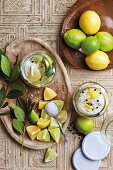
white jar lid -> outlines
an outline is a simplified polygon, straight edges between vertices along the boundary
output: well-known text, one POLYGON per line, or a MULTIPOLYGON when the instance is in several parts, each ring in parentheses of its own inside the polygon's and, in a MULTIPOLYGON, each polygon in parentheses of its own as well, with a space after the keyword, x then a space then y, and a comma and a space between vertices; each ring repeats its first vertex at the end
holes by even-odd
POLYGON ((82 150, 84 154, 88 159, 95 160, 100 160, 106 157, 108 154, 110 150, 110 145, 106 142, 101 133, 101 132, 96 131, 94 132, 93 132, 87 135, 84 139, 82 143, 82 150))
POLYGON ((81 148, 78 149, 78 151, 77 149, 73 155, 72 160, 73 167, 78 170, 98 170, 99 166, 100 166, 101 160, 93 161, 85 157, 82 152, 81 148))

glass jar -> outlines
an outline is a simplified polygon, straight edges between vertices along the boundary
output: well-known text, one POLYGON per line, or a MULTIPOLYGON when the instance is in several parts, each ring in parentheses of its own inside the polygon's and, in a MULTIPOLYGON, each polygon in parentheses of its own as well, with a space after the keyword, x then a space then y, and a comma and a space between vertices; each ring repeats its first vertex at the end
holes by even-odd
POLYGON ((86 82, 88 83, 84 83, 81 85, 79 87, 75 93, 73 97, 73 104, 76 111, 79 115, 86 117, 96 117, 102 115, 106 111, 109 101, 109 99, 108 94, 105 88, 99 84, 94 82, 86 82))
POLYGON ((104 138, 109 144, 113 146, 113 115, 108 115, 110 116, 107 116, 103 122, 101 129, 101 132, 104 138))
POLYGON ((55 75, 56 69, 56 64, 54 59, 51 55, 44 51, 39 51, 37 52, 33 52, 26 56, 25 57, 21 63, 20 68, 22 77, 25 82, 31 86, 36 87, 38 88, 47 86, 53 79, 55 75))

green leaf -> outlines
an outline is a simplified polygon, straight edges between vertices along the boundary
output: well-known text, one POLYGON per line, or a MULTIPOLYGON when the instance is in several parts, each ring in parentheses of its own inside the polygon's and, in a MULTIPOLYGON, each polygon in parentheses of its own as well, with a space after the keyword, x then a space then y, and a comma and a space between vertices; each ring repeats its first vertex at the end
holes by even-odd
POLYGON ((13 127, 17 133, 23 134, 24 130, 24 123, 16 119, 13 119, 12 126, 13 124, 13 127))
POLYGON ((28 109, 28 107, 26 110, 26 104, 25 100, 24 100, 20 97, 18 97, 16 101, 16 105, 18 106, 23 110, 24 110, 25 113, 28 109))
POLYGON ((25 113, 24 112, 19 106, 15 106, 14 109, 15 117, 19 120, 23 122, 25 121, 25 113))
POLYGON ((4 87, 0 89, 0 104, 2 102, 5 96, 5 88, 4 87))
POLYGON ((8 102, 6 102, 0 107, 2 108, 6 108, 4 107, 8 106, 8 102))
POLYGON ((1 69, 5 75, 9 77, 10 75, 10 63, 7 57, 3 55, 1 55, 1 69))
POLYGON ((52 65, 48 67, 48 70, 47 68, 44 74, 45 76, 49 77, 53 75, 54 73, 55 68, 55 64, 53 63, 52 65))
POLYGON ((25 85, 21 82, 13 82, 15 83, 11 84, 11 88, 13 89, 22 90, 22 92, 25 88, 25 85))
POLYGON ((5 113, 0 113, 0 116, 3 116, 10 115, 10 112, 3 112, 5 113))
POLYGON ((10 77, 11 81, 17 80, 19 76, 20 72, 19 65, 18 64, 14 65, 15 66, 11 69, 11 73, 10 77))
POLYGON ((23 95, 24 93, 20 90, 14 89, 10 91, 9 92, 7 96, 7 98, 12 99, 18 98, 19 97, 23 95))

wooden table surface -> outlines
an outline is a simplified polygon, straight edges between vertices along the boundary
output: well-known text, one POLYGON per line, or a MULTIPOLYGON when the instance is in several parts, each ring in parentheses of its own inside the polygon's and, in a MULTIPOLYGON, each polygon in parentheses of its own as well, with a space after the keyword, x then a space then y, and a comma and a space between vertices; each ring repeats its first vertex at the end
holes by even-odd
MULTIPOLYGON (((72 5, 76 0, 0 0, 0 48, 4 48, 7 44, 17 38, 26 37, 36 37, 40 38, 45 41, 49 44, 62 56, 62 51, 60 48, 60 32, 62 23, 65 16, 67 12, 72 5)), ((80 145, 82 138, 73 128, 73 123, 70 124, 66 132, 69 138, 69 142, 65 143, 61 139, 59 144, 53 147, 57 152, 59 156, 57 160, 51 163, 43 164, 43 157, 45 150, 32 150, 24 148, 22 156, 20 158, 20 145, 15 142, 9 135, 0 121, 0 170, 73 170, 73 167, 71 165, 71 158, 72 154, 80 145)), ((75 90, 77 86, 86 81, 96 81, 104 86, 108 90, 111 101, 113 101, 113 70, 109 70, 100 72, 76 70, 71 66, 63 59, 64 62, 71 81, 72 89, 75 90)), ((99 170, 113 170, 113 150, 111 150, 110 155, 102 161, 101 166, 99 170)), ((109 107, 108 111, 105 115, 95 119, 95 128, 98 129, 100 128, 103 118, 108 114, 112 112, 113 108, 113 103, 111 102, 109 107)))

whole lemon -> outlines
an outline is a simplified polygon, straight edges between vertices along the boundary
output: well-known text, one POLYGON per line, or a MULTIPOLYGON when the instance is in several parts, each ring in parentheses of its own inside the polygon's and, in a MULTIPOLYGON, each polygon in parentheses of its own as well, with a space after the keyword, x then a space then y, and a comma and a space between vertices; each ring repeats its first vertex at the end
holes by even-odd
POLYGON ((86 63, 88 66, 89 67, 94 70, 102 70, 106 68, 110 62, 108 55, 104 52, 102 51, 98 51, 94 53, 85 57, 87 58, 85 59, 86 63))
POLYGON ((80 28, 87 34, 91 35, 95 34, 99 31, 101 24, 101 20, 98 14, 94 11, 89 10, 87 11, 86 11, 80 16, 79 23, 80 28))
POLYGON ((102 31, 100 33, 99 31, 96 35, 97 39, 98 38, 100 42, 100 50, 104 51, 105 52, 111 51, 113 48, 113 37, 110 33, 102 31))
POLYGON ((81 30, 77 29, 70 29, 72 30, 68 30, 64 35, 64 39, 67 45, 74 49, 79 49, 81 46, 82 41, 86 38, 86 36, 81 30))

